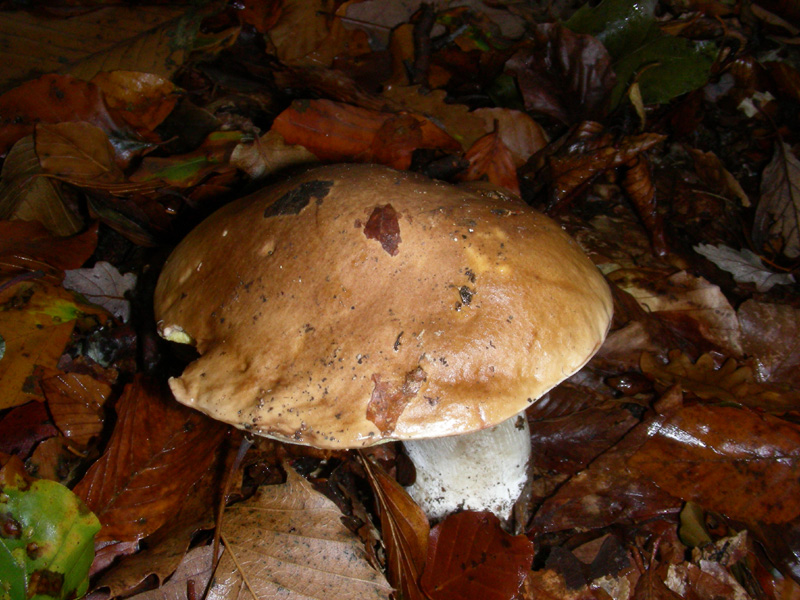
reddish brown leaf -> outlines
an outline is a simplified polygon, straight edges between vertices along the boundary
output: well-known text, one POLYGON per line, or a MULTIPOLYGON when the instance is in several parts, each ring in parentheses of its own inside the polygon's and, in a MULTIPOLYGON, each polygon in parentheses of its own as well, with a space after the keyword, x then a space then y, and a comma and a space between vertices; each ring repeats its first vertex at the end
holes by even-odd
POLYGON ((97 223, 81 234, 66 238, 52 236, 40 223, 33 221, 0 221, 0 272, 10 274, 38 270, 48 271, 52 269, 61 270, 75 269, 83 265, 93 253, 97 242, 97 223))
POLYGON ((34 126, 38 123, 55 123, 71 121, 84 121, 92 124, 107 132, 118 130, 118 126, 109 114, 99 89, 96 85, 68 76, 49 74, 23 84, 0 96, 0 155, 4 155, 16 141, 33 132, 34 126))
POLYGON ((464 158, 469 161, 469 168, 459 177, 463 181, 477 181, 486 180, 494 184, 505 188, 516 194, 520 193, 516 170, 511 153, 499 136, 499 132, 497 130, 478 139, 466 153, 464 158))
POLYGON ((65 436, 78 445, 87 446, 92 439, 101 433, 104 420, 103 406, 111 393, 111 387, 87 375, 75 373, 57 373, 42 380, 41 385, 50 411, 56 424, 65 436))
POLYGON ((377 499, 380 510, 381 527, 387 555, 389 582, 402 592, 402 597, 408 600, 427 600, 427 596, 420 587, 420 577, 426 560, 430 527, 426 516, 405 490, 377 464, 372 462, 368 456, 362 454, 362 459, 370 484, 377 499))
POLYGON ((432 599, 463 600, 471 599, 490 600, 507 600, 513 598, 519 591, 531 567, 534 554, 534 544, 524 536, 513 536, 503 531, 496 516, 490 513, 465 511, 450 516, 431 531, 427 561, 421 580, 422 587, 432 599))
POLYGON ((98 542, 138 540, 154 532, 174 517, 184 502, 187 492, 211 465, 226 428, 202 415, 175 402, 165 385, 160 385, 140 376, 127 386, 117 405, 117 422, 108 447, 99 460, 94 464, 74 490, 100 518, 103 527, 97 538, 98 542))
POLYGON ((57 429, 52 425, 44 402, 32 401, 8 411, 0 422, 0 452, 17 455, 23 459, 27 458, 37 443, 58 434, 57 429))
POLYGON ((649 438, 627 463, 657 483, 662 489, 738 520, 756 520, 768 523, 786 523, 800 515, 800 427, 769 415, 758 414, 752 411, 724 406, 696 406, 679 408, 663 420, 650 423, 648 427, 649 438))
POLYGON ((650 234, 653 250, 656 255, 663 256, 668 252, 665 236, 663 221, 656 202, 656 191, 650 171, 650 162, 641 154, 627 164, 627 169, 624 175, 623 186, 635 207, 640 218, 650 234))
POLYGON ((151 132, 162 123, 174 108, 179 98, 179 91, 173 83, 156 74, 131 71, 98 72, 90 81, 100 88, 110 112, 138 132, 144 134, 151 132))

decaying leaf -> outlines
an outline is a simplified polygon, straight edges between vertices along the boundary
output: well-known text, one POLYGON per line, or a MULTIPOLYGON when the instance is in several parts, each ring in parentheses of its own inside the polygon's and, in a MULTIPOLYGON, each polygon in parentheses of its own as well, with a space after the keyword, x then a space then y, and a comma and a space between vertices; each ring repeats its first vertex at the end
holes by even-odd
POLYGON ((800 162, 787 144, 781 143, 776 146, 772 159, 762 173, 761 186, 761 197, 757 206, 753 229, 753 237, 757 244, 770 244, 790 258, 800 257, 800 162))
POLYGON ((94 267, 69 270, 65 272, 64 287, 80 293, 90 301, 104 308, 123 322, 127 322, 130 315, 130 303, 125 295, 135 287, 137 279, 136 275, 132 273, 121 274, 112 264, 100 260, 94 267))
POLYGON ((724 245, 700 244, 694 247, 695 251, 704 256, 715 264, 721 269, 731 273, 736 281, 740 283, 754 283, 758 292, 767 292, 775 285, 789 285, 795 282, 793 275, 788 273, 777 273, 765 267, 758 255, 747 249, 736 250, 724 245))
POLYGON ((334 503, 316 491, 297 473, 287 466, 287 480, 285 484, 261 487, 250 500, 232 506, 226 511, 223 523, 223 533, 226 551, 219 563, 207 599, 212 600, 258 598, 279 598, 287 600, 348 598, 353 600, 370 599, 388 599, 391 589, 384 577, 369 564, 360 541, 341 522, 341 513, 334 503))
POLYGON ((507 600, 517 594, 531 567, 534 554, 533 543, 523 535, 513 536, 503 530, 497 517, 493 513, 464 511, 450 516, 432 529, 425 571, 421 580, 422 589, 434 600, 474 600, 479 598, 485 600, 507 600))

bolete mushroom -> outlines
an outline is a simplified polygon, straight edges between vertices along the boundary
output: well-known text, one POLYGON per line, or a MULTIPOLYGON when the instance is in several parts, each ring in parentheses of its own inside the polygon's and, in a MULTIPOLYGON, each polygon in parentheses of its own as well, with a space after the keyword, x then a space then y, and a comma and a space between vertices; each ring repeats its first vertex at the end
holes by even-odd
POLYGON ((160 335, 170 340, 194 344, 201 356, 169 383, 177 400, 246 431, 288 442, 332 449, 364 447, 401 439, 417 468, 417 483, 409 490, 432 519, 461 508, 493 511, 506 518, 525 481, 530 442, 524 411, 533 402, 584 365, 601 345, 610 323, 612 307, 608 286, 593 264, 557 224, 505 191, 490 186, 462 187, 379 166, 341 165, 316 168, 225 206, 196 227, 176 248, 164 266, 154 297, 160 335))

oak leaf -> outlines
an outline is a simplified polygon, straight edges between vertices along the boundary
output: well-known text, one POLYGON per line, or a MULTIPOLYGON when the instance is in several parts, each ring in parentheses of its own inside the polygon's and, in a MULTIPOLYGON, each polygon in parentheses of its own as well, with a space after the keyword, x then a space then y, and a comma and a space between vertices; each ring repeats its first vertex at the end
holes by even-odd
POLYGON ((137 278, 134 273, 127 273, 123 275, 110 263, 103 261, 98 261, 93 268, 72 269, 65 272, 64 287, 80 293, 90 301, 102 307, 125 323, 130 316, 130 301, 124 296, 133 290, 136 284, 137 278))
POLYGON ((207 596, 208 600, 251 598, 251 594, 258 598, 309 599, 331 600, 336 598, 388 600, 391 589, 382 574, 369 565, 361 542, 341 522, 342 514, 333 502, 313 489, 309 483, 289 467, 285 484, 261 487, 253 497, 226 510, 221 532, 227 549, 217 568, 213 582, 207 596))

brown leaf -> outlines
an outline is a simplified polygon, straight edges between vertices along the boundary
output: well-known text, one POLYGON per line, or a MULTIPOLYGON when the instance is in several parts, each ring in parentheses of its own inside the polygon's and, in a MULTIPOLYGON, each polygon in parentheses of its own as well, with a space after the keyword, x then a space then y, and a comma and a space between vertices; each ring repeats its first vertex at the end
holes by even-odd
POLYGON ((90 186, 93 182, 102 183, 117 183, 124 179, 122 172, 114 161, 114 151, 105 133, 94 125, 84 122, 65 122, 53 124, 37 124, 34 135, 35 149, 42 167, 48 173, 72 181, 78 181, 85 186, 90 186))
POLYGON ((427 600, 427 597, 420 587, 420 579, 426 560, 430 527, 427 517, 406 491, 377 464, 372 462, 367 455, 362 454, 362 461, 370 483, 378 503, 384 544, 386 549, 389 578, 392 585, 401 592, 403 598, 410 600, 427 600))
POLYGON ((629 162, 623 178, 623 186, 631 200, 641 220, 650 234, 653 250, 656 255, 663 256, 668 252, 665 236, 663 221, 656 202, 656 191, 650 170, 650 164, 644 154, 639 154, 636 158, 629 162))
POLYGON ((175 402, 165 385, 159 385, 139 375, 126 388, 117 405, 117 422, 105 453, 92 466, 74 490, 100 519, 103 527, 96 541, 135 541, 153 533, 174 517, 185 501, 187 492, 212 464, 226 427, 175 402))
POLYGON ((498 518, 493 513, 465 511, 448 517, 431 531, 427 561, 421 580, 422 587, 432 599, 463 600, 471 599, 492 600, 505 600, 513 598, 519 591, 531 567, 534 554, 534 544, 523 535, 513 536, 503 531, 498 518))
POLYGON ((245 598, 252 594, 259 598, 311 599, 330 600, 338 598, 388 600, 391 589, 382 574, 370 567, 360 540, 341 523, 342 514, 333 502, 313 489, 306 480, 288 467, 286 484, 261 487, 248 501, 233 505, 226 511, 222 527, 226 550, 216 570, 214 580, 206 598, 210 600, 245 598))
POLYGON ((741 304, 738 310, 738 315, 742 329, 742 343, 745 353, 755 361, 759 378, 774 383, 785 383, 796 389, 800 388, 800 309, 787 305, 765 303, 750 299, 741 304))
POLYGON ((99 435, 103 429, 104 419, 103 407, 111 392, 110 386, 95 379, 88 375, 76 373, 56 373, 42 380, 41 385, 51 414, 55 423, 64 435, 77 445, 86 447, 94 437, 99 435))
POLYGON ((761 247, 768 245, 790 258, 797 258, 800 254, 800 161, 793 153, 791 147, 784 143, 777 144, 772 159, 763 172, 760 191, 761 197, 756 210, 753 228, 753 240, 761 247))
POLYGON ((785 390, 766 384, 756 382, 752 370, 746 366, 740 366, 732 357, 717 369, 713 357, 709 354, 704 354, 694 363, 684 354, 679 351, 670 351, 667 365, 657 361, 648 351, 641 354, 641 370, 664 387, 678 385, 685 391, 705 400, 715 400, 725 403, 733 403, 756 409, 781 413, 797 409, 800 405, 800 393, 794 390, 785 390))
POLYGON ((303 146, 286 144, 281 135, 272 129, 264 135, 254 140, 251 144, 241 143, 236 146, 231 155, 230 161, 233 166, 245 172, 250 178, 255 180, 263 178, 281 170, 295 166, 318 162, 316 157, 303 146))
POLYGON ((604 114, 610 92, 616 80, 611 64, 611 59, 603 44, 592 36, 574 33, 559 24, 547 23, 535 26, 533 36, 535 43, 533 47, 520 49, 506 64, 507 71, 516 77, 527 110, 549 116, 565 124, 570 124, 579 120, 599 118, 604 114))
POLYGON ((627 462, 631 467, 649 477, 663 489, 734 519, 762 521, 766 523, 786 523, 800 515, 800 427, 772 416, 732 407, 695 405, 680 408, 648 425, 649 438, 627 462))
POLYGON ((48 231, 57 236, 69 236, 75 234, 82 229, 82 222, 59 181, 43 176, 43 172, 34 148, 33 136, 27 136, 17 142, 8 154, 0 172, 0 218, 41 222, 48 231))
POLYGON ((511 153, 515 167, 520 167, 535 153, 544 148, 549 142, 548 137, 544 129, 525 112, 506 108, 480 108, 472 111, 473 115, 484 120, 486 132, 490 132, 495 129, 500 139, 511 153))
POLYGON ((27 458, 37 443, 57 435, 58 431, 51 423, 45 404, 40 401, 32 401, 16 407, 6 413, 0 421, 0 452, 17 455, 23 459, 27 458))

